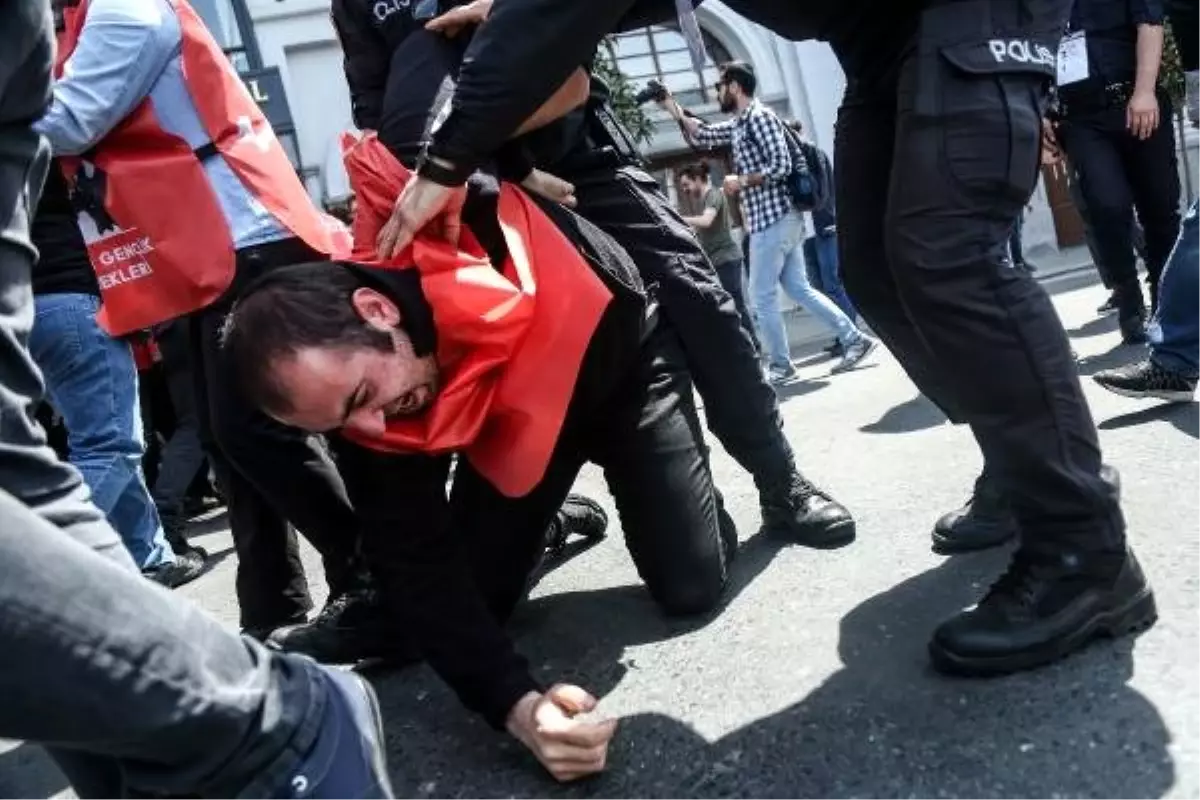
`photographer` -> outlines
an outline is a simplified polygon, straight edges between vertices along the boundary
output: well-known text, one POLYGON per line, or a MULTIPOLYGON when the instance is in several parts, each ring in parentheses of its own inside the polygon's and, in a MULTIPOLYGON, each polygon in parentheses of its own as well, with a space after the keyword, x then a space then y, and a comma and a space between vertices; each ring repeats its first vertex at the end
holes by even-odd
POLYGON ((745 220, 750 242, 750 295, 768 359, 770 380, 777 385, 795 379, 797 372, 791 361, 789 344, 778 301, 778 286, 816 318, 835 331, 844 355, 832 372, 844 372, 859 364, 878 344, 857 329, 853 321, 828 298, 811 286, 803 261, 804 221, 801 210, 796 207, 788 184, 794 170, 804 168, 795 162, 798 156, 783 122, 754 97, 757 83, 752 67, 742 61, 723 64, 716 90, 722 112, 737 114, 733 119, 712 125, 685 114, 670 95, 660 101, 697 144, 708 147, 731 145, 737 174, 726 176, 722 187, 729 197, 743 192, 747 214, 745 220))

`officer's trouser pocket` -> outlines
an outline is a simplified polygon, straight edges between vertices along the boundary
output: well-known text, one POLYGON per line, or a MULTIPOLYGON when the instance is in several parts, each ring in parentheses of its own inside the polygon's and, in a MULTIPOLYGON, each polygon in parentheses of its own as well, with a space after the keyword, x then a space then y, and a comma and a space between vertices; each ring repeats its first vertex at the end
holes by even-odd
POLYGON ((901 106, 909 102, 911 111, 940 132, 941 161, 948 180, 972 196, 986 195, 1024 204, 1036 184, 1040 161, 1041 117, 1047 88, 1054 72, 1054 37, 1043 35, 1031 35, 1010 23, 1016 3, 978 0, 929 10, 923 19, 912 63, 901 88, 901 106), (986 31, 974 27, 982 20, 987 27, 986 31))

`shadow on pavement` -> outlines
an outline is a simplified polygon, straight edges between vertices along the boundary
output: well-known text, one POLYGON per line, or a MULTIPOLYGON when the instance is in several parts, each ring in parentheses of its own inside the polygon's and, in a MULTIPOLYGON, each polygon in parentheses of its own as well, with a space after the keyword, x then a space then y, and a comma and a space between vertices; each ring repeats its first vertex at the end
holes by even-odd
MULTIPOLYGON (((876 595, 848 613, 841 622, 839 653, 844 666, 800 702, 710 742, 681 721, 657 713, 624 718, 610 754, 608 771, 594 780, 566 787, 555 786, 515 744, 488 734, 422 671, 381 686, 393 749, 389 758, 400 795, 619 797, 1103 796, 1158 797, 1173 785, 1175 773, 1164 722, 1152 704, 1126 684, 1133 673, 1132 639, 1101 645, 1040 671, 988 681, 954 680, 937 675, 927 666, 926 643, 932 628, 951 611, 971 602, 1003 565, 1000 552, 956 558, 876 595)), ((627 647, 669 638, 686 630, 654 613, 640 586, 554 596, 532 602, 525 620, 539 629, 523 645, 540 677, 577 681, 603 695, 638 663, 624 656, 627 647)), ((712 700, 720 703, 721 687, 713 687, 712 700)))
POLYGON ((1200 438, 1200 406, 1195 402, 1189 403, 1164 403, 1144 409, 1110 418, 1100 423, 1097 427, 1102 430, 1114 430, 1137 426, 1156 421, 1167 421, 1182 433, 1194 439, 1200 438))
POLYGON ((782 402, 814 392, 828 385, 829 381, 822 378, 816 379, 799 379, 783 385, 774 387, 778 400, 782 402))
POLYGON ((913 432, 936 427, 946 422, 947 418, 935 404, 923 395, 919 395, 888 410, 876 421, 862 426, 858 429, 864 433, 885 434, 895 434, 913 432))
POLYGON ((1098 355, 1081 358, 1077 363, 1080 376, 1091 376, 1103 370, 1120 367, 1144 359, 1147 352, 1143 346, 1137 346, 1122 344, 1117 344, 1109 350, 1098 355))
POLYGON ((1118 315, 1114 313, 1096 317, 1080 326, 1066 331, 1071 338, 1087 338, 1113 332, 1118 329, 1118 315))

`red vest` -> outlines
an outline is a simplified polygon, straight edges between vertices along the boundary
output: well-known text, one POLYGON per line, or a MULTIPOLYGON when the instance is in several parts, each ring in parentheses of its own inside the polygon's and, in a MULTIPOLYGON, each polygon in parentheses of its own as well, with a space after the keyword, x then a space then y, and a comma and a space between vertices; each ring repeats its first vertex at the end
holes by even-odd
POLYGON ((415 265, 435 321, 442 386, 433 405, 419 416, 392 420, 381 438, 351 437, 365 446, 395 452, 460 453, 505 496, 520 497, 532 491, 542 479, 559 436, 585 352, 612 295, 575 247, 520 189, 506 184, 501 187, 499 217, 510 259, 498 271, 465 229, 458 250, 439 240, 420 236, 410 249, 385 264, 374 257, 374 242, 409 174, 371 134, 359 142, 344 138, 346 168, 359 203, 354 222, 355 262, 396 267, 415 265))
MULTIPOLYGON (((207 306, 221 296, 231 284, 235 273, 235 251, 229 228, 201 161, 187 142, 159 126, 151 100, 146 98, 86 156, 86 160, 63 159, 64 172, 86 208, 80 219, 90 259, 98 277, 103 303, 97 319, 110 334, 119 335, 181 316, 207 306)), ((315 208, 268 123, 222 51, 186 0, 168 0, 178 18, 182 35, 182 73, 191 100, 212 144, 250 193, 287 229, 321 254, 338 255, 349 249, 344 228, 315 208)), ((61 75, 84 27, 87 0, 65 11, 65 26, 59 38, 56 75, 61 75)))

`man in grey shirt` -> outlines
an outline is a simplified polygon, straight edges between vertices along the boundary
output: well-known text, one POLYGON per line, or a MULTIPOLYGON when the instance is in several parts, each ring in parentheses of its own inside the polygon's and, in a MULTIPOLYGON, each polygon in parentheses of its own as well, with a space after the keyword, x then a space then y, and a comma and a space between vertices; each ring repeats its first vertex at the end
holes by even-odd
POLYGON ((744 327, 757 347, 761 351, 752 317, 745 302, 744 289, 745 271, 741 248, 731 233, 731 222, 726 198, 721 190, 711 186, 710 169, 706 161, 683 167, 680 173, 680 212, 683 218, 695 231, 697 238, 716 271, 721 284, 733 298, 744 327))

